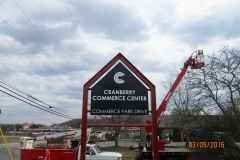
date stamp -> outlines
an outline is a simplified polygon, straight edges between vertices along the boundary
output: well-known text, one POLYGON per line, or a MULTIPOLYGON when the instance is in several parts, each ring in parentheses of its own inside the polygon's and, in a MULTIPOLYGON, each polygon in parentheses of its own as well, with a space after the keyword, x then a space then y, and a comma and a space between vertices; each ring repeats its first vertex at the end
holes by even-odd
POLYGON ((217 141, 213 142, 215 141, 211 142, 208 142, 201 141, 197 142, 189 142, 188 145, 189 148, 206 148, 204 149, 211 148, 224 148, 225 146, 224 142, 219 142, 217 141))

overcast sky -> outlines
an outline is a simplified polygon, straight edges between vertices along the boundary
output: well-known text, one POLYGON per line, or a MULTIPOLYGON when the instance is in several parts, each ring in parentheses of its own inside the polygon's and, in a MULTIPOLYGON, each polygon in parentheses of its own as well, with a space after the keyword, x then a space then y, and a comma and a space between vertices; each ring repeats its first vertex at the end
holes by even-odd
POLYGON ((240 0, 183 0, 179 1, 171 0, 149 0, 145 1, 139 0, 124 1, 120 0, 90 0, 86 1, 80 0, 0 0, 0 90, 5 92, 0 92, 0 107, 2 111, 0 118, 0 123, 37 123, 50 125, 54 123, 59 123, 69 120, 68 118, 52 114, 25 103, 11 96, 13 95, 24 100, 30 95, 35 98, 29 98, 34 102, 41 101, 47 111, 48 105, 54 107, 49 111, 63 113, 71 117, 81 117, 83 85, 91 78, 114 57, 120 52, 156 86, 157 96, 157 105, 159 105, 167 91, 163 91, 161 84, 168 72, 182 67, 185 60, 196 50, 203 50, 205 55, 210 55, 214 52, 216 53, 225 45, 238 49, 240 44, 240 10, 240 0), (23 97, 17 96, 16 92, 23 97), (9 90, 2 88, 6 86, 9 90))

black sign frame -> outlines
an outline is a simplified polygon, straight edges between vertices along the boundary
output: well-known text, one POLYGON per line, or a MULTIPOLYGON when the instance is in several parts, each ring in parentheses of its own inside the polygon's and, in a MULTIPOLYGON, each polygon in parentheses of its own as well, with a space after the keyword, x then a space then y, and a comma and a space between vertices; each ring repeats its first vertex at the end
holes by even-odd
POLYGON ((102 76, 100 80, 92 87, 91 94, 91 115, 149 115, 149 99, 148 95, 149 89, 140 79, 136 77, 130 69, 126 67, 122 61, 118 61, 104 76, 102 76))

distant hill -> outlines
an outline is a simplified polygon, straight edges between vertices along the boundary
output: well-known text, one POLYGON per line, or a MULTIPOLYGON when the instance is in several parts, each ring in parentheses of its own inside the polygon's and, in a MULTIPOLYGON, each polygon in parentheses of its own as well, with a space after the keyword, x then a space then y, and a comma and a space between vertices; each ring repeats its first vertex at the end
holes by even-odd
MULTIPOLYGON (((64 122, 59 124, 59 125, 63 126, 61 125, 68 125, 69 127, 78 128, 79 128, 80 124, 81 124, 82 120, 80 117, 79 119, 75 119, 64 122)), ((97 118, 96 123, 99 124, 103 123, 104 120, 102 119, 98 119, 97 118)), ((95 119, 88 119, 88 123, 95 123, 95 119)))
POLYGON ((59 124, 59 125, 63 126, 66 125, 70 127, 77 128, 79 128, 80 122, 81 124, 82 119, 78 118, 80 119, 75 119, 64 122, 59 124))
MULTIPOLYGON (((101 118, 97 117, 96 119, 92 117, 93 118, 88 118, 87 123, 90 124, 104 124, 111 123, 111 118, 108 118, 108 121, 106 117, 105 118, 101 118)), ((67 125, 67 126, 75 128, 79 128, 80 125, 82 121, 82 119, 78 118, 80 119, 75 119, 64 122, 59 124, 59 125, 64 126, 62 125, 67 125)), ((145 118, 149 118, 149 116, 133 116, 126 122, 124 123, 127 124, 137 124, 142 123, 142 119, 145 118)), ((120 123, 125 120, 124 119, 123 117, 122 121, 118 122, 120 123)))

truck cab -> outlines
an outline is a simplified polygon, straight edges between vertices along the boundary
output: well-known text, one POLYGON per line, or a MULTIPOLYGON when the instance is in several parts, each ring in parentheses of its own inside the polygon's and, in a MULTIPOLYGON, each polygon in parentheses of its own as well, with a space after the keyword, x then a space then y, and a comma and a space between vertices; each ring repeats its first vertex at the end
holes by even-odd
MULTIPOLYGON (((117 152, 105 152, 104 150, 104 152, 100 150, 97 146, 98 145, 92 144, 86 144, 86 159, 89 160, 122 160, 122 154, 117 152)), ((76 160, 80 160, 81 155, 80 151, 81 153, 81 149, 79 146, 78 155, 78 159, 76 160)))

